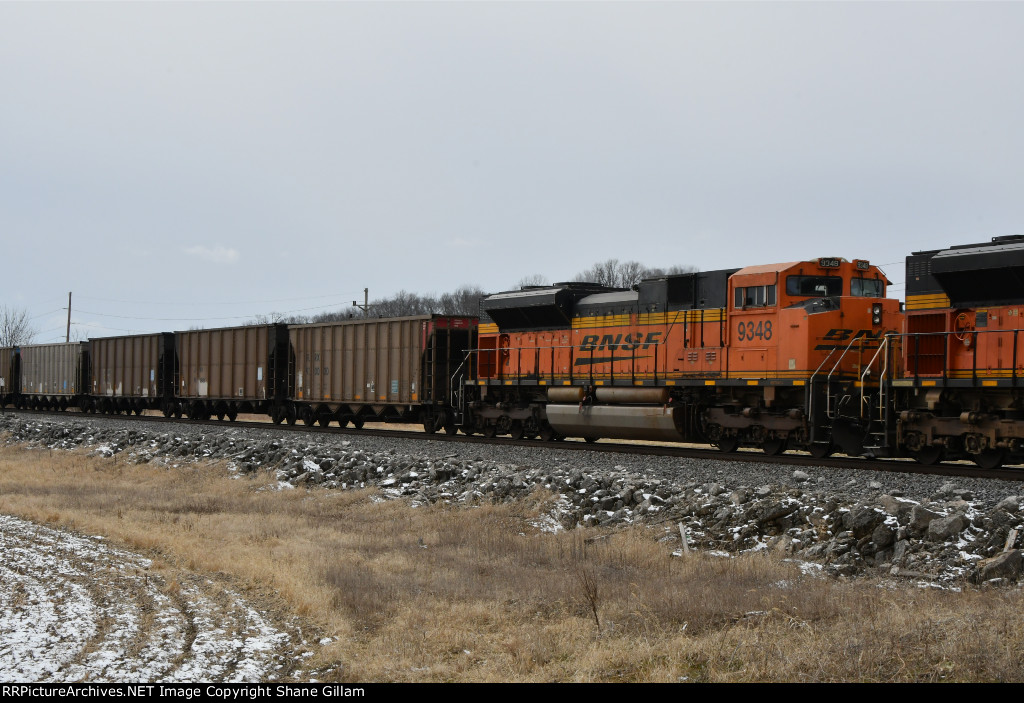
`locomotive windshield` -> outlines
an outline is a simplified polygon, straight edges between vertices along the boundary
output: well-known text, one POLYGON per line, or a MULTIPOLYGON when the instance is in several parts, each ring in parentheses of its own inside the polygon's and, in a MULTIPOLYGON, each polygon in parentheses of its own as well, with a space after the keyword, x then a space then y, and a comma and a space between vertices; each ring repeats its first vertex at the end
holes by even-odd
POLYGON ((815 276, 796 275, 786 277, 786 289, 787 295, 794 296, 819 297, 841 296, 843 279, 838 276, 815 276))
POLYGON ((852 278, 851 283, 851 295, 857 297, 883 297, 884 293, 883 281, 879 279, 852 278))

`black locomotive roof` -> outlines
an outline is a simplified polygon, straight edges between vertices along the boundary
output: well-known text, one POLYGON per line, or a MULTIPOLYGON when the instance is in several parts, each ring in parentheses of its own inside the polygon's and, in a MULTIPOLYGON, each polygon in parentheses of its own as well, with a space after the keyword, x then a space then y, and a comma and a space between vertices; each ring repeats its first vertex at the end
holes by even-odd
POLYGON ((573 282, 555 284, 554 286, 525 288, 521 290, 505 292, 489 296, 482 301, 481 308, 501 329, 515 330, 545 328, 556 328, 568 326, 571 322, 573 310, 578 299, 597 293, 606 293, 621 290, 591 283, 581 283, 573 282))
POLYGON ((995 237, 992 242, 958 246, 940 251, 930 258, 931 275, 938 281, 953 306, 1008 304, 1024 302, 1024 236, 995 237))

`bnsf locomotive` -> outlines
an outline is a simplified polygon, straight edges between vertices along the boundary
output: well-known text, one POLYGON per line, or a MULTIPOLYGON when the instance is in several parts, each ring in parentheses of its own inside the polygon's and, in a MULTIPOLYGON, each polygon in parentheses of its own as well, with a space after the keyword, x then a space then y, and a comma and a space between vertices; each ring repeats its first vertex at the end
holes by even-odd
POLYGON ((499 293, 483 300, 481 318, 430 316, 303 325, 269 325, 97 339, 88 342, 0 349, 0 403, 28 407, 140 413, 149 408, 174 416, 234 418, 241 412, 267 413, 275 422, 361 425, 368 421, 417 421, 427 430, 559 440, 564 437, 609 438, 709 443, 726 452, 753 446, 773 455, 792 447, 820 457, 833 453, 912 456, 923 463, 968 458, 985 467, 1024 462, 1024 396, 1019 387, 1024 368, 1020 318, 1024 305, 1024 236, 908 255, 906 309, 886 295, 889 280, 869 261, 831 258, 657 277, 626 290, 585 283, 566 283, 499 293))
POLYGON ((865 260, 823 259, 669 276, 642 281, 634 290, 613 290, 575 282, 493 295, 484 301, 484 310, 493 322, 481 325, 475 386, 468 387, 464 425, 471 431, 542 437, 579 436, 591 440, 603 437, 713 443, 725 452, 752 445, 774 455, 792 446, 824 457, 835 449, 838 440, 835 420, 858 408, 861 383, 877 384, 878 376, 862 380, 863 372, 876 357, 886 333, 900 330, 903 319, 898 300, 885 298, 888 282, 882 272, 865 260))

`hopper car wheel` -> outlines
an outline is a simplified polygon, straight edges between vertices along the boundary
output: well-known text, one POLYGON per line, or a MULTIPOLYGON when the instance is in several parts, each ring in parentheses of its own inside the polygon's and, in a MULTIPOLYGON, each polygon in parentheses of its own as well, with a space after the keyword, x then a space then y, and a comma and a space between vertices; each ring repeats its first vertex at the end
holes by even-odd
POLYGON ((362 418, 352 418, 352 424, 355 429, 362 429, 364 425, 364 422, 362 418))
POLYGON ((349 423, 349 419, 347 417, 343 417, 338 420, 338 423, 339 427, 343 428, 347 427, 349 423))
POLYGON ((509 432, 510 436, 513 440, 519 440, 523 438, 524 434, 524 429, 523 425, 521 421, 512 421, 509 432))
POLYGON ((543 441, 547 442, 554 441, 556 437, 557 433, 550 425, 546 425, 540 432, 540 437, 543 441))
POLYGON ((423 422, 423 428, 426 434, 432 434, 436 432, 437 428, 435 425, 434 419, 432 416, 428 416, 423 422))
POLYGON ((584 437, 584 441, 589 444, 591 444, 597 442, 599 438, 597 437, 587 436, 589 437, 584 437))
POLYGON ((497 430, 496 425, 489 424, 483 429, 483 434, 485 437, 492 438, 496 436, 497 430))
POLYGON ((942 447, 934 446, 928 446, 912 453, 915 459, 919 464, 930 466, 941 462, 943 457, 943 451, 942 447))
POLYGON ((989 449, 973 456, 972 459, 976 465, 983 469, 988 470, 999 468, 1002 464, 1005 456, 1003 451, 998 450, 989 449))
POLYGON ((318 422, 321 427, 328 427, 332 419, 333 419, 331 415, 327 414, 321 414, 318 419, 318 422))
POLYGON ((313 413, 311 408, 307 407, 303 407, 300 412, 302 421, 305 426, 311 426, 315 424, 315 417, 313 413))
POLYGON ((275 407, 272 412, 271 417, 273 424, 280 424, 284 421, 285 415, 284 410, 279 407, 275 407))
POLYGON ((135 408, 135 414, 140 417, 143 413, 145 409, 141 406, 135 408))
POLYGON ((285 418, 288 425, 293 426, 297 423, 297 414, 293 405, 289 405, 285 412, 285 418))
POLYGON ((761 446, 762 451, 767 455, 774 456, 782 454, 786 449, 787 441, 783 438, 773 438, 764 441, 761 446))
POLYGON ((177 419, 181 419, 183 413, 182 408, 180 404, 175 404, 173 412, 173 416, 177 419))
POLYGON ((230 423, 236 421, 238 414, 236 410, 229 410, 226 414, 227 417, 230 423))
POLYGON ((739 446, 739 440, 734 437, 727 437, 719 440, 716 444, 717 448, 722 452, 727 453, 735 452, 739 446))
POLYGON ((449 423, 444 426, 444 430, 445 434, 450 436, 455 435, 458 431, 458 427, 453 423, 449 423))
POLYGON ((218 411, 216 414, 218 421, 223 421, 225 417, 225 413, 222 411, 218 411))
POLYGON ((468 425, 464 425, 459 428, 466 436, 472 436, 476 431, 474 427, 468 425))

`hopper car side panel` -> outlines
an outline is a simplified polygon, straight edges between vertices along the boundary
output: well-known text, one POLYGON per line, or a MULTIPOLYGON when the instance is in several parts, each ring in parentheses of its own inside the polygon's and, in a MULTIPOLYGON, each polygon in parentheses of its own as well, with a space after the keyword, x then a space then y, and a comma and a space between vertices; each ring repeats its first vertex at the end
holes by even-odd
POLYGON ((41 345, 27 345, 15 349, 16 358, 15 365, 19 374, 19 395, 15 403, 21 407, 60 409, 76 406, 88 383, 88 343, 73 342, 41 345))
POLYGON ((288 327, 295 362, 289 404, 274 420, 299 418, 308 424, 338 422, 343 425, 352 422, 359 425, 366 421, 416 421, 442 416, 441 426, 450 419, 451 393, 449 377, 466 356, 476 324, 475 318, 428 315, 400 318, 353 320, 288 327), (429 408, 434 405, 440 406, 438 413, 429 408))

